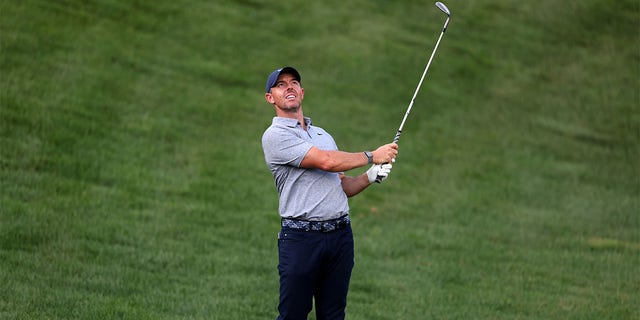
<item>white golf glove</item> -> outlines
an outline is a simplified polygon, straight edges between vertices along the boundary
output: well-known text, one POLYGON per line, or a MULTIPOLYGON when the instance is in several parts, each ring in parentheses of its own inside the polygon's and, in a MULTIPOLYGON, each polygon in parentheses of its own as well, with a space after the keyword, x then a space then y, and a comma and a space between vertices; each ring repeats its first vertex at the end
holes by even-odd
POLYGON ((384 164, 375 164, 371 166, 372 167, 368 169, 366 173, 368 178, 369 183, 371 183, 375 182, 377 177, 379 176, 381 177, 381 181, 384 181, 388 176, 392 168, 392 164, 390 163, 386 163, 384 164))

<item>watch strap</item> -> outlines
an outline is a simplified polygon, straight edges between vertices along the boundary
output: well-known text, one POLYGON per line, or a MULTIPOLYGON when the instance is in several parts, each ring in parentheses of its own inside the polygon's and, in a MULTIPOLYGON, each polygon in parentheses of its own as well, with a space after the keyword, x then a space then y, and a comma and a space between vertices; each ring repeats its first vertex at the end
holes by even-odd
POLYGON ((373 154, 369 151, 364 151, 365 156, 367 157, 368 163, 369 164, 373 163, 373 154))

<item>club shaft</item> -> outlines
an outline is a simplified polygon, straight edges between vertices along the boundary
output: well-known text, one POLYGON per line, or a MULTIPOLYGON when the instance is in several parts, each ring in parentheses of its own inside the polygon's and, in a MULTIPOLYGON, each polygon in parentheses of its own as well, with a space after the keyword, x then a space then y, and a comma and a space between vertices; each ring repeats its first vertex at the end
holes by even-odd
POLYGON ((434 57, 440 42, 443 36, 446 31, 450 18, 449 16, 445 22, 445 23, 441 33, 432 52, 421 78, 414 93, 406 112, 398 130, 394 138, 393 142, 398 143, 401 134, 405 123, 410 113, 415 100, 424 80, 429 68, 432 61, 434 57))
MULTIPOLYGON (((446 30, 450 20, 450 14, 447 9, 444 13, 447 13, 447 18, 445 22, 441 33, 432 52, 427 64, 425 68, 411 100, 398 130, 394 138, 393 143, 398 143, 405 123, 410 113, 416 97, 421 87, 429 68, 432 61, 434 57, 441 40, 446 30)), ((383 177, 377 176, 375 182, 380 183, 383 177)))

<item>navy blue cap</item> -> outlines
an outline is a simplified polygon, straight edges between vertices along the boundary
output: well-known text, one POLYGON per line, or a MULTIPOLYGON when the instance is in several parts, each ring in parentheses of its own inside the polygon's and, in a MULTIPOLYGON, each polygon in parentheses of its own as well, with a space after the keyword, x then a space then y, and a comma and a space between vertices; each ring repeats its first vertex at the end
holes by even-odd
POLYGON ((285 67, 281 68, 280 68, 272 72, 269 76, 266 85, 266 92, 269 93, 271 88, 275 85, 280 74, 289 74, 293 75, 296 79, 297 81, 301 82, 301 77, 297 70, 292 67, 288 66, 285 67))

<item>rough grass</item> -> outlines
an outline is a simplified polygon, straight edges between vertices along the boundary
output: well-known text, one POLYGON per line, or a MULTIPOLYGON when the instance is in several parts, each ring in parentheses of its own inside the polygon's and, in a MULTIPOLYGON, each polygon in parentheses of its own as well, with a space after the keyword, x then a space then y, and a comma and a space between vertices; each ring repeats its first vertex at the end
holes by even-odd
MULTIPOLYGON (((295 1, 281 2, 251 1, 28 1, 0 3, 0 319, 275 319, 278 294, 276 234, 278 227, 276 190, 263 158, 259 139, 274 113, 263 100, 264 77, 279 65, 292 64, 301 71, 306 92, 305 113, 334 136, 343 150, 367 150, 392 139, 445 19, 432 3, 416 1, 295 1)), ((634 319, 640 317, 640 214, 640 4, 636 1, 451 1, 446 3, 454 15, 402 135, 400 156, 390 179, 350 200, 356 240, 356 263, 349 296, 348 319, 634 319)))

